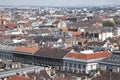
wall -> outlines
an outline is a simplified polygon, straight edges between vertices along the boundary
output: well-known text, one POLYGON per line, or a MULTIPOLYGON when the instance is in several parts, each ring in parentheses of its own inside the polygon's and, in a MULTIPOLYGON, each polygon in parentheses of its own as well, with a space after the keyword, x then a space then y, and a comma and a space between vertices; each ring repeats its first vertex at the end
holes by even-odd
POLYGON ((64 60, 63 64, 64 62, 63 66, 65 69, 66 70, 72 70, 73 72, 77 71, 83 73, 85 72, 87 74, 91 71, 97 70, 99 68, 98 63, 89 63, 77 61, 65 60, 64 60))
POLYGON ((12 52, 10 51, 8 51, 0 50, 0 57, 1 59, 12 60, 13 58, 12 52))
POLYGON ((113 33, 111 32, 105 32, 101 34, 99 34, 99 40, 102 40, 103 41, 110 37, 112 38, 113 37, 113 33))

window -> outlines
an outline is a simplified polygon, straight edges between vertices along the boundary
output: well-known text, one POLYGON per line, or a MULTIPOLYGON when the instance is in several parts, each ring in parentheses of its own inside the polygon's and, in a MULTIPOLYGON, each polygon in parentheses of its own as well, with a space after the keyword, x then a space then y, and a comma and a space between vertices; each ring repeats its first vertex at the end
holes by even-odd
POLYGON ((118 61, 120 58, 119 56, 113 55, 109 57, 109 60, 114 60, 118 61))
POLYGON ((72 67, 72 63, 70 63, 70 67, 72 67))
POLYGON ((112 60, 115 60, 116 58, 116 56, 114 56, 112 60))
POLYGON ((113 56, 114 55, 110 56, 110 58, 108 59, 112 60, 113 56))
POLYGON ((117 57, 113 55, 111 56, 110 57, 110 58, 108 59, 113 60, 117 57))
POLYGON ((86 67, 84 64, 83 66, 84 70, 86 67))
POLYGON ((76 64, 74 64, 74 68, 76 68, 76 64))
POLYGON ((79 68, 81 68, 81 65, 79 63, 79 68))
POLYGON ((66 66, 69 64, 66 62, 65 65, 66 66))
POLYGON ((117 57, 116 60, 118 61, 120 58, 120 57, 117 57))

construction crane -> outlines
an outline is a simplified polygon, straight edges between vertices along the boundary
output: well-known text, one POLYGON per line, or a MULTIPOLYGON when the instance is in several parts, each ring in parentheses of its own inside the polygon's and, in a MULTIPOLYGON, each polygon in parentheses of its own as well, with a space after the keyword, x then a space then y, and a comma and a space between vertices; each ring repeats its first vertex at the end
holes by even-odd
POLYGON ((0 17, 0 32, 1 30, 0 37, 1 39, 0 44, 4 44, 5 33, 4 24, 5 19, 4 21, 2 14, 0 17))
POLYGON ((4 20, 2 15, 0 20, 1 22, 1 26, 2 30, 1 28, 2 35, 3 37, 5 33, 4 26, 4 20))

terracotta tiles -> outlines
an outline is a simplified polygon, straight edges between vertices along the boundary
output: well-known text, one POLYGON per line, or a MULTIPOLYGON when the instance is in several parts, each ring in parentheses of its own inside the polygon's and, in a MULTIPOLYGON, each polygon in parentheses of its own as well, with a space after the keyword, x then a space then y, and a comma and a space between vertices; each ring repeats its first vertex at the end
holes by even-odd
POLYGON ((110 53, 106 51, 102 51, 104 52, 98 52, 90 54, 77 53, 71 52, 66 55, 66 57, 76 58, 81 59, 87 59, 85 60, 92 59, 101 58, 106 57, 110 55, 110 53))
POLYGON ((71 34, 74 36, 79 36, 84 32, 72 32, 71 34))
POLYGON ((81 38, 77 41, 80 42, 86 42, 88 40, 85 38, 81 38))
POLYGON ((63 19, 67 18, 67 16, 60 16, 59 18, 63 19))
POLYGON ((33 80, 31 79, 18 76, 14 76, 7 79, 8 80, 33 80))
POLYGON ((29 53, 33 54, 39 50, 39 47, 38 46, 32 47, 27 47, 20 46, 16 47, 15 51, 18 52, 22 52, 29 53))
POLYGON ((7 24, 6 26, 9 28, 14 28, 18 26, 15 24, 7 24))
POLYGON ((68 29, 62 29, 63 34, 64 32, 68 32, 68 29))

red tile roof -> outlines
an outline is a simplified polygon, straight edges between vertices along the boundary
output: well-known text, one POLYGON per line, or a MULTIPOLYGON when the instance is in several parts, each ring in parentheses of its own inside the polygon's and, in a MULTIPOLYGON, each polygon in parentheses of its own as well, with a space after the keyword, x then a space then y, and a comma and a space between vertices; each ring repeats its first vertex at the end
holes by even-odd
POLYGON ((59 16, 58 18, 64 19, 68 17, 66 16, 59 16))
POLYGON ((74 36, 79 36, 84 32, 72 32, 70 33, 74 36))
POLYGON ((109 56, 111 54, 107 51, 102 51, 104 52, 98 52, 90 54, 77 53, 73 52, 70 52, 65 56, 68 57, 81 59, 86 59, 86 60, 90 59, 103 58, 109 56))
POLYGON ((6 26, 9 28, 14 28, 18 26, 15 24, 7 24, 6 26))
POLYGON ((27 47, 19 46, 17 47, 16 47, 15 51, 18 52, 19 52, 32 53, 32 54, 38 51, 39 49, 39 47, 38 46, 32 47, 27 47))
POLYGON ((8 20, 4 19, 0 19, 0 21, 9 22, 8 20))
POLYGON ((22 37, 26 35, 27 34, 8 34, 3 36, 8 37, 6 36, 11 37, 13 36, 14 37, 22 37))
POLYGON ((64 32, 68 32, 68 29, 62 29, 63 34, 64 32))
POLYGON ((14 76, 7 79, 8 80, 33 80, 31 79, 18 76, 14 76))
POLYGON ((77 41, 80 42, 86 42, 88 40, 85 38, 81 38, 77 41))

